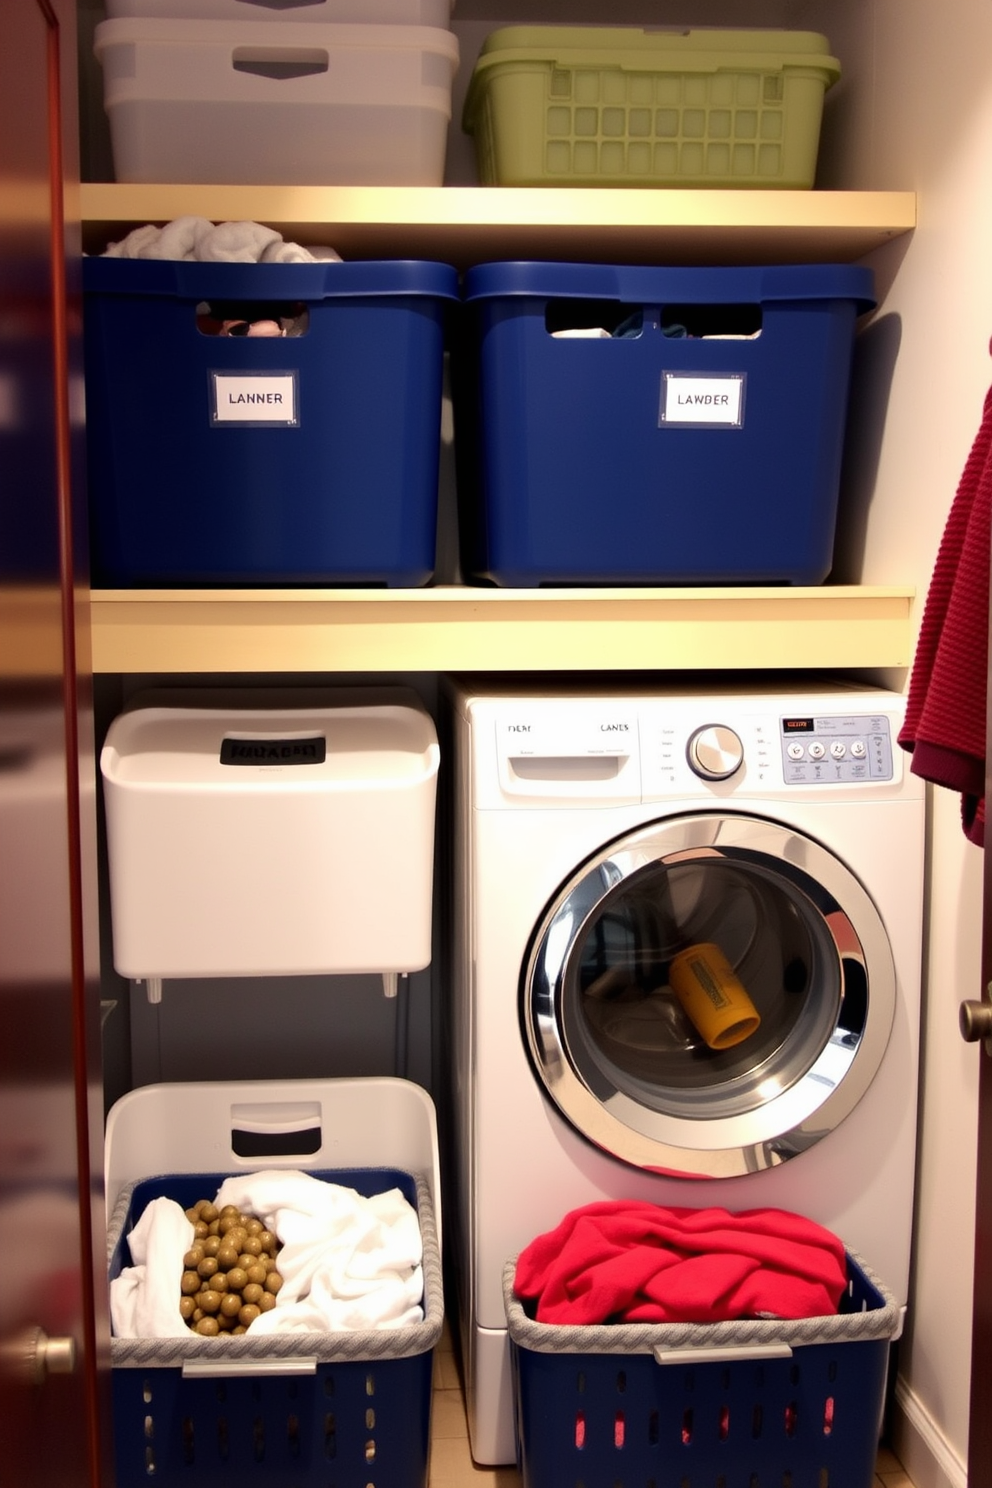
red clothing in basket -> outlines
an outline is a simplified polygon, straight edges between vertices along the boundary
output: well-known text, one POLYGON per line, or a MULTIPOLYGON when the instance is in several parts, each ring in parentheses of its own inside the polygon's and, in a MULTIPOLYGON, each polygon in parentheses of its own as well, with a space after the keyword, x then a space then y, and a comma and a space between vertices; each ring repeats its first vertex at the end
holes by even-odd
POLYGON ((734 1214, 724 1209, 669 1208, 640 1201, 602 1201, 571 1211, 555 1229, 537 1238, 521 1252, 516 1265, 515 1290, 519 1299, 537 1301, 536 1321, 549 1324, 600 1324, 613 1321, 707 1323, 753 1317, 795 1318, 836 1314, 848 1278, 844 1243, 817 1223, 783 1210, 757 1209, 734 1214))

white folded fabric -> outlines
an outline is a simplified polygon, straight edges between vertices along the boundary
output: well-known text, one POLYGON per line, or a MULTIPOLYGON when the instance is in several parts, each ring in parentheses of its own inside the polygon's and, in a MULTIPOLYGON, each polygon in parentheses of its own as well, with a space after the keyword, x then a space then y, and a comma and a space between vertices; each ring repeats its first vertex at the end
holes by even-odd
POLYGON ((127 1238, 134 1263, 110 1283, 111 1320, 115 1336, 125 1338, 158 1338, 182 1336, 189 1331, 179 1311, 183 1258, 193 1241, 194 1230, 182 1207, 169 1198, 159 1197, 149 1203, 127 1238))
POLYGON ((568 328, 551 332, 552 337, 558 339, 612 339, 610 332, 604 328, 596 327, 580 328, 568 328))
POLYGON ((119 242, 110 244, 102 256, 136 259, 212 262, 259 262, 304 263, 322 261, 340 261, 340 255, 331 247, 321 246, 309 249, 297 244, 285 242, 276 230, 254 222, 227 222, 216 225, 204 218, 188 215, 173 220, 160 229, 151 224, 136 228, 119 242))
MULTIPOLYGON (((196 257, 200 262, 258 262, 267 248, 273 243, 282 242, 281 235, 275 230, 254 222, 237 221, 221 223, 212 227, 198 239, 196 245, 196 257)), ((168 227, 162 231, 168 233, 168 227)))
POLYGON ((285 1281, 276 1306, 252 1324, 253 1334, 272 1331, 322 1329, 330 1331, 400 1326, 423 1320, 422 1238, 416 1212, 397 1188, 368 1198, 347 1187, 324 1182, 297 1170, 268 1170, 226 1179, 215 1200, 220 1209, 227 1203, 257 1215, 281 1240, 278 1268, 285 1281))
MULTIPOLYGON (((275 1307, 252 1322, 251 1335, 289 1331, 348 1331, 398 1327, 423 1322, 422 1236, 416 1211, 397 1188, 367 1198, 348 1187, 319 1180, 301 1171, 276 1169, 225 1179, 214 1201, 220 1209, 228 1203, 258 1216, 282 1243, 277 1265, 284 1282, 275 1307)), ((193 1229, 181 1206, 163 1197, 149 1204, 128 1237, 134 1263, 110 1283, 113 1332, 120 1338, 186 1337, 189 1330, 178 1313, 183 1256, 193 1242, 193 1229)))
POLYGON ((270 263, 342 262, 340 256, 333 247, 316 245, 311 248, 280 240, 269 244, 263 251, 259 262, 270 263))

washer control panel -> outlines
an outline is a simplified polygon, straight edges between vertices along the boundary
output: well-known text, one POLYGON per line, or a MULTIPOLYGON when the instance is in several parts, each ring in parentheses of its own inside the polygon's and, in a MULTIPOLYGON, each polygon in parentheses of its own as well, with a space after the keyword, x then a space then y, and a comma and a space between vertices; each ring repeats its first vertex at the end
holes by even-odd
POLYGON ((780 721, 784 783, 800 785, 862 781, 884 781, 893 779, 892 747, 889 720, 883 715, 784 716, 780 721))

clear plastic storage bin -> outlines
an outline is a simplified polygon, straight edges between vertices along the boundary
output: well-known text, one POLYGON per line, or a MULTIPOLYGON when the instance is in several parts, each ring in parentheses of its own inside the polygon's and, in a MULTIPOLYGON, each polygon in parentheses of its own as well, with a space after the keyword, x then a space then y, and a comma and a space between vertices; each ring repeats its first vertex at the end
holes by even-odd
POLYGON ((95 30, 95 53, 101 64, 116 179, 121 182, 182 182, 283 185, 442 185, 453 79, 458 63, 458 42, 451 31, 434 27, 284 22, 277 29, 271 22, 125 18, 102 21, 95 30))
POLYGON ((107 18, 160 18, 218 20, 324 23, 349 23, 448 27, 453 0, 104 0, 107 18))

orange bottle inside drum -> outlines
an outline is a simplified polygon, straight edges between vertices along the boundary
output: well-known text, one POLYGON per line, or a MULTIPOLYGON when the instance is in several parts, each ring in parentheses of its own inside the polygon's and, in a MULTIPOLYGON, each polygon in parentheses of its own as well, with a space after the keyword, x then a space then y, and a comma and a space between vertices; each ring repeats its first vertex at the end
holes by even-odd
POLYGON ((700 943, 686 948, 673 958, 669 970, 669 980, 682 1008, 709 1047, 719 1050, 729 1048, 741 1042, 755 1032, 760 1023, 760 1016, 751 999, 723 952, 714 943, 700 943))

